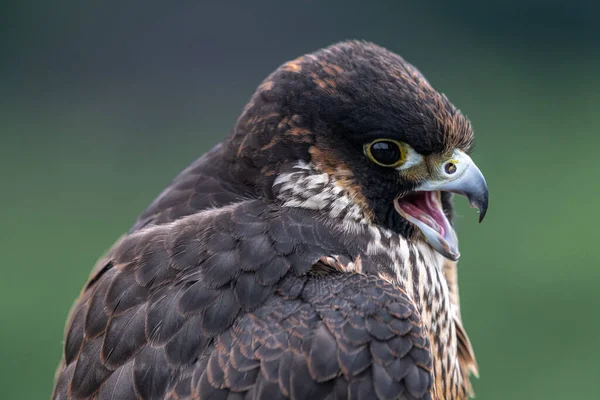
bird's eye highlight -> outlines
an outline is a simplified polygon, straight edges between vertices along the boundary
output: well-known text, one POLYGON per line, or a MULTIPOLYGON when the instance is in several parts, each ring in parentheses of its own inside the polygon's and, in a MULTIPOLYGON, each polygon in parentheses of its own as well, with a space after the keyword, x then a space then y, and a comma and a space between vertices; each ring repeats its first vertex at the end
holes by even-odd
POLYGON ((406 158, 406 154, 402 143, 389 139, 378 139, 365 145, 364 150, 366 155, 371 161, 380 166, 387 167, 397 167, 403 164, 406 158))

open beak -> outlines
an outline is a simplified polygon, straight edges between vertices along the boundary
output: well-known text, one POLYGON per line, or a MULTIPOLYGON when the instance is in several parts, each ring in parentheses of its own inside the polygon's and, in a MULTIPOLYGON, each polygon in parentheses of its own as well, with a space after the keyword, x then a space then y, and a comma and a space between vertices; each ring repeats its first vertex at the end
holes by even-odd
POLYGON ((443 210, 441 200, 441 192, 451 192, 465 196, 473 208, 479 209, 479 223, 483 220, 487 211, 488 203, 488 189, 484 176, 468 155, 460 150, 456 150, 451 158, 440 165, 433 178, 422 183, 411 193, 396 199, 394 203, 397 212, 421 231, 427 241, 434 249, 447 258, 456 261, 460 256, 458 249, 458 240, 455 232, 443 210))

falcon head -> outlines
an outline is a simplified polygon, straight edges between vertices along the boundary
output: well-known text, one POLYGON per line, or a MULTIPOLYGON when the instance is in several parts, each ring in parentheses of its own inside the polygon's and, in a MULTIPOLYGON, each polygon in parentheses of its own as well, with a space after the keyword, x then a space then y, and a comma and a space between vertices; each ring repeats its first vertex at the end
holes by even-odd
POLYGON ((452 193, 465 195, 472 206, 480 210, 479 220, 483 220, 488 206, 488 192, 485 178, 469 156, 473 141, 473 132, 470 122, 441 94, 434 90, 419 71, 399 56, 371 43, 352 41, 340 43, 284 64, 262 83, 240 117, 229 140, 228 153, 235 166, 232 171, 239 174, 264 196, 283 201, 286 205, 322 210, 334 217, 382 226, 411 240, 425 239, 433 249, 449 259, 459 259, 458 242, 452 223, 452 193))

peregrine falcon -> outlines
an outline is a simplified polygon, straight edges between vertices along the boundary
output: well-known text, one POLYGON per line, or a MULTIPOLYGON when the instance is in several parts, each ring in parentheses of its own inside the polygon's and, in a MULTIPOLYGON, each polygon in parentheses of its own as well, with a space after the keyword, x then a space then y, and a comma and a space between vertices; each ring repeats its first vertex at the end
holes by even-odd
POLYGON ((53 399, 465 399, 472 394, 469 376, 478 372, 475 357, 461 320, 457 282, 458 241, 453 225, 452 194, 462 194, 484 218, 489 201, 485 179, 469 155, 474 138, 471 123, 412 66, 398 55, 371 43, 349 40, 284 63, 259 85, 227 138, 180 173, 97 264, 72 309, 66 328, 63 357, 56 375, 53 399))

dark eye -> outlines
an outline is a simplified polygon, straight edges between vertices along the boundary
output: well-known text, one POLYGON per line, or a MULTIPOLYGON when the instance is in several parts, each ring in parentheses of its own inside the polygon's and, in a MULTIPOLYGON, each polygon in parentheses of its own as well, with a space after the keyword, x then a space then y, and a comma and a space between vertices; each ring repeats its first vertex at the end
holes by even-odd
POLYGON ((380 139, 373 142, 366 144, 364 148, 365 149, 365 153, 369 159, 380 166, 389 167, 396 167, 400 165, 404 162, 404 151, 401 143, 399 142, 387 139, 380 139))

